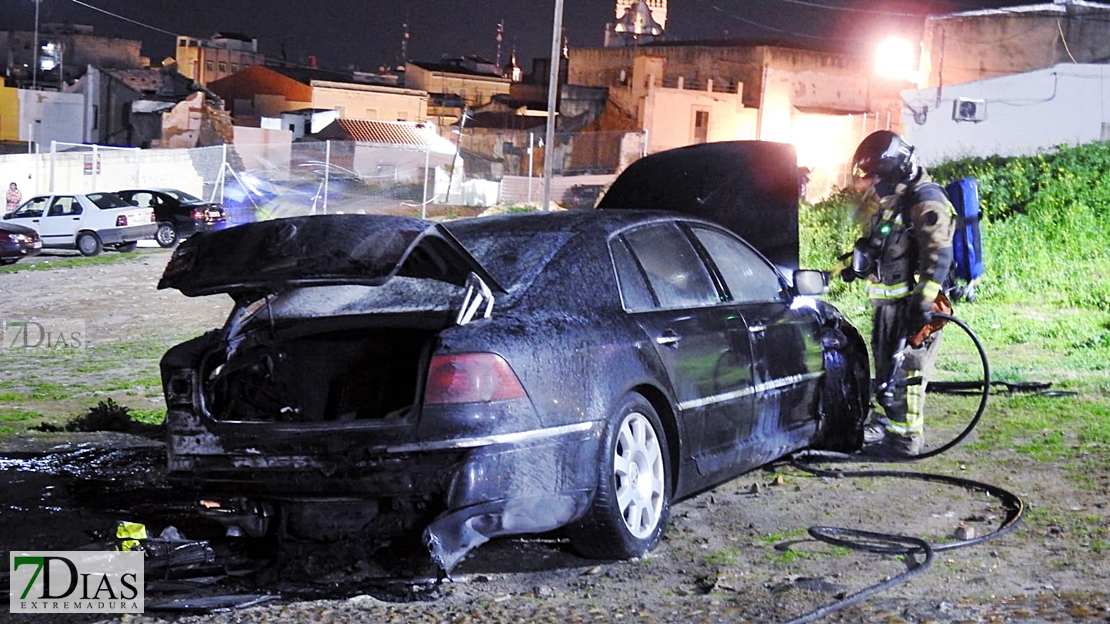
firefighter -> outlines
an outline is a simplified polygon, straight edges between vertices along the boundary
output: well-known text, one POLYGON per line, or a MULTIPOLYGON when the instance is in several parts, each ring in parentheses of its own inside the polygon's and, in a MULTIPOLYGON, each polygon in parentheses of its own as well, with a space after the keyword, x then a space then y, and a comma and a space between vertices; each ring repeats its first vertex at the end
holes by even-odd
POLYGON ((934 312, 952 312, 940 290, 953 265, 953 238, 957 214, 943 191, 917 161, 913 147, 892 131, 877 131, 867 136, 859 145, 852 159, 857 190, 864 191, 864 202, 854 215, 862 224, 863 237, 857 241, 850 265, 840 272, 845 281, 864 279, 873 310, 871 348, 875 363, 875 380, 881 384, 873 406, 872 419, 865 429, 865 453, 891 457, 910 457, 921 454, 924 448, 924 395, 940 343, 942 321, 931 318, 934 312))

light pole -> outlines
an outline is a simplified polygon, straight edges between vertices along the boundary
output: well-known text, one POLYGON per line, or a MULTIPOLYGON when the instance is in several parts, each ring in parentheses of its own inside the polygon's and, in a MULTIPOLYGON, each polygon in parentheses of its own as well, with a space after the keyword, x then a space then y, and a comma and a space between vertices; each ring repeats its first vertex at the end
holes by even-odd
POLYGON ((553 171, 555 147, 554 138, 560 56, 561 50, 561 38, 563 10, 563 0, 556 0, 554 13, 549 82, 547 108, 547 121, 544 160, 544 185, 542 210, 547 211, 550 205, 551 195, 551 183, 553 171))
POLYGON ((39 7, 41 3, 41 0, 32 0, 35 4, 34 31, 33 45, 32 90, 37 89, 37 81, 38 61, 39 45, 38 41, 39 29, 39 7))

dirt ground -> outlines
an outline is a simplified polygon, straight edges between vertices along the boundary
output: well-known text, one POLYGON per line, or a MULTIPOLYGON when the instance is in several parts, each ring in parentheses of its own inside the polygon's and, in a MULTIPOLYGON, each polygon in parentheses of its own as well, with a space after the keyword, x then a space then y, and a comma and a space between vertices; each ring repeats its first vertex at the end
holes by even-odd
MULTIPOLYGON (((1110 622, 1110 565, 1103 550, 1109 522, 1110 466, 1091 466, 1093 487, 1078 488, 1059 468, 1007 451, 973 453, 960 446, 944 455, 914 464, 851 463, 825 466, 840 470, 916 471, 992 484, 1017 495, 1025 505, 1025 521, 997 538, 954 549, 958 540, 979 538, 999 528, 1008 516, 1004 501, 975 489, 907 476, 820 477, 788 465, 770 466, 673 506, 671 524, 659 549, 636 561, 591 561, 574 556, 563 540, 551 536, 498 540, 477 549, 448 578, 436 584, 432 567, 413 562, 401 575, 395 561, 347 562, 338 567, 325 565, 327 549, 307 545, 279 561, 309 572, 296 582, 269 576, 265 585, 254 582, 257 563, 234 542, 189 518, 188 504, 162 483, 159 442, 119 435, 25 434, 0 438, 0 539, 6 556, 11 549, 61 550, 91 543, 94 533, 121 518, 144 522, 156 533, 172 523, 195 539, 210 539, 220 562, 246 566, 205 586, 163 584, 146 602, 175 608, 105 621, 255 622, 276 621, 396 622, 617 622, 786 622, 891 579, 909 570, 904 557, 841 548, 814 540, 807 529, 824 526, 916 536, 939 548, 931 564, 912 578, 825 617, 822 621, 926 622, 1049 621, 1110 622), (188 596, 269 596, 263 604, 229 612, 189 607, 188 596), (1090 525, 1101 526, 1101 545, 1091 539, 1090 525)), ((0 316, 8 318, 80 316, 86 320, 90 340, 128 342, 138 335, 168 344, 221 323, 229 302, 192 299, 154 288, 170 252, 149 248, 122 262, 101 266, 0 274, 0 316)), ((950 431, 931 431, 931 442, 938 445, 950 431)), ((0 621, 37 621, 3 612, 0 621)), ((157 370, 128 370, 122 374, 150 376, 157 370)))

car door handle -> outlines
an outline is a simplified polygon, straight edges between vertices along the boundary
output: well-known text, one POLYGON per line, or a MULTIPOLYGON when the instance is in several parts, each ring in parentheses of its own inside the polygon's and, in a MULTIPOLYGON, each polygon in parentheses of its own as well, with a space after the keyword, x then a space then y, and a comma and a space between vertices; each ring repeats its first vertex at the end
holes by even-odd
POLYGON ((662 335, 658 336, 655 340, 658 345, 676 348, 678 343, 681 339, 681 338, 676 331, 667 328, 662 335))

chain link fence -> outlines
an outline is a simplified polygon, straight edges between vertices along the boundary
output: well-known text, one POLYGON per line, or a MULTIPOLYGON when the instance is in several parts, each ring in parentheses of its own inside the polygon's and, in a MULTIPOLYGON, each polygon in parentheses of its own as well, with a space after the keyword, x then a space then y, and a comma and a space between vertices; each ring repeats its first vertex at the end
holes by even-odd
POLYGON ((132 188, 174 188, 224 206, 233 224, 287 216, 351 212, 424 216, 432 206, 490 206, 507 203, 538 203, 543 196, 544 163, 549 154, 553 159, 552 201, 564 207, 588 207, 623 168, 642 155, 645 144, 641 133, 605 132, 558 133, 552 147, 543 144, 542 134, 528 131, 479 129, 456 137, 452 150, 342 141, 281 142, 183 149, 145 149, 54 143, 49 152, 0 156, 0 181, 18 181, 25 199, 46 193, 110 191, 132 188))

